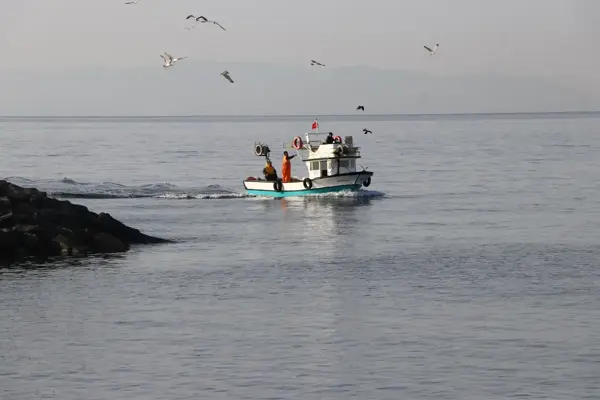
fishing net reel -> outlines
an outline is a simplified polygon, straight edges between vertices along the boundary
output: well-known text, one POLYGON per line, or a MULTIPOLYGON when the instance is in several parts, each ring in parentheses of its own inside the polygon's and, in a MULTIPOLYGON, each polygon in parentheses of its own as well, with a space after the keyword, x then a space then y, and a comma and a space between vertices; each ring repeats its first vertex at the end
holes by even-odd
POLYGON ((263 156, 268 157, 269 152, 270 154, 270 150, 269 148, 266 144, 258 143, 259 144, 255 144, 255 155, 258 156, 263 156))

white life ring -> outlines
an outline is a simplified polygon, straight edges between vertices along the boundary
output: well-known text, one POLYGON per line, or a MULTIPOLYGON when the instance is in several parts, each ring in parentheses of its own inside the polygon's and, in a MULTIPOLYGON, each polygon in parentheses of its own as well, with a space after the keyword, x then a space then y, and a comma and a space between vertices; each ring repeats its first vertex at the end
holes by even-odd
POLYGON ((292 144, 295 149, 298 150, 302 149, 303 147, 303 142, 301 138, 302 137, 296 136, 293 140, 292 144))

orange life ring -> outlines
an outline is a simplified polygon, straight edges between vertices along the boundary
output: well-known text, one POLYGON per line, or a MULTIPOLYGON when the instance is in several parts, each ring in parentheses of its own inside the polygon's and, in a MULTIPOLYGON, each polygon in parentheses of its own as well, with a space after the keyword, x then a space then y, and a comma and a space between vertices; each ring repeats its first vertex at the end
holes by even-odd
POLYGON ((334 138, 334 142, 337 143, 342 143, 342 139, 341 136, 335 136, 334 138))
POLYGON ((302 149, 303 145, 303 143, 301 137, 297 136, 296 136, 293 140, 292 144, 295 149, 298 150, 302 149))

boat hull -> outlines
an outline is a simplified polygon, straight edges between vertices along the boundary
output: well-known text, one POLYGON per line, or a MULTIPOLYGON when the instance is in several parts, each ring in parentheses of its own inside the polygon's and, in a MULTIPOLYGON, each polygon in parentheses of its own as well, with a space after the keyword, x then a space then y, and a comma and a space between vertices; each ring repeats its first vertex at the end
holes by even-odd
POLYGON ((306 187, 303 180, 285 183, 281 183, 281 190, 276 190, 275 186, 275 182, 262 180, 247 180, 243 182, 245 189, 249 195, 275 197, 289 197, 331 193, 343 191, 357 191, 367 182, 368 185, 373 174, 372 172, 363 171, 353 173, 343 174, 313 179, 312 186, 306 187))

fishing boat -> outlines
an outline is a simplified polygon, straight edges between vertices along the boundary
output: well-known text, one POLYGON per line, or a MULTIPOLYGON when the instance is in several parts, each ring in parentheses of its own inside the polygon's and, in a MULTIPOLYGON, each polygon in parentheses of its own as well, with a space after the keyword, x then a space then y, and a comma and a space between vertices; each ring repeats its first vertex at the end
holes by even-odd
MULTIPOLYGON (((308 176, 302 177, 292 177, 290 182, 283 183, 280 176, 275 180, 267 180, 263 177, 249 177, 242 181, 248 195, 278 197, 302 196, 347 191, 357 191, 362 187, 369 187, 373 173, 363 168, 357 172, 357 162, 361 157, 360 148, 353 145, 353 136, 345 136, 343 140, 340 136, 333 137, 333 143, 327 143, 327 134, 316 132, 307 132, 304 140, 299 136, 294 137, 290 145, 282 147, 287 150, 295 150, 297 154, 305 164, 308 171, 308 176)), ((265 163, 270 160, 270 150, 267 144, 255 143, 255 156, 265 157, 265 163)), ((315 128, 315 123, 313 123, 313 131, 315 128)))

